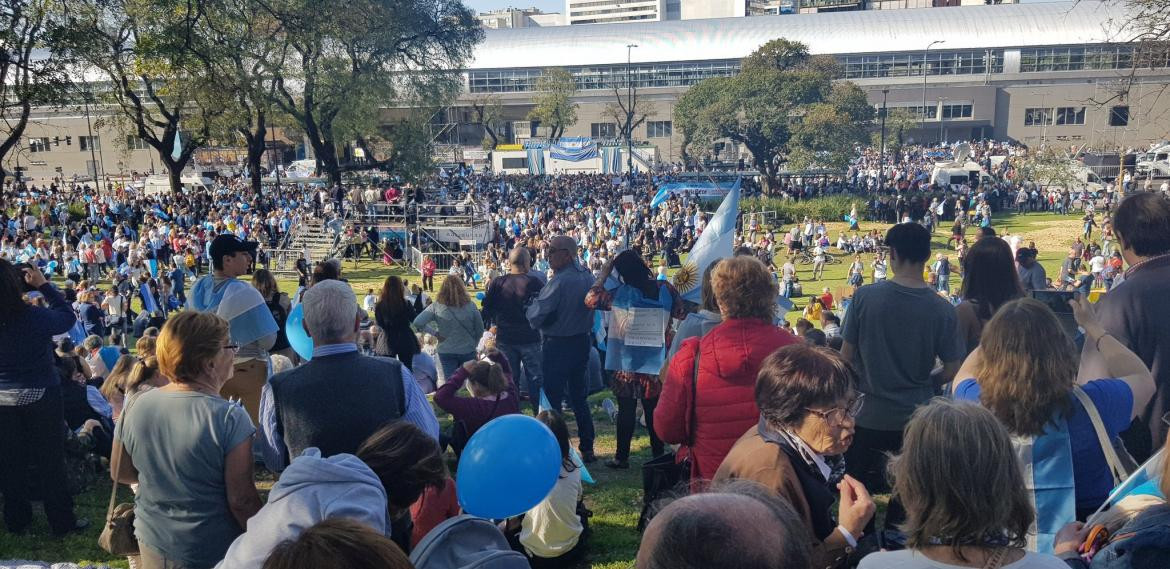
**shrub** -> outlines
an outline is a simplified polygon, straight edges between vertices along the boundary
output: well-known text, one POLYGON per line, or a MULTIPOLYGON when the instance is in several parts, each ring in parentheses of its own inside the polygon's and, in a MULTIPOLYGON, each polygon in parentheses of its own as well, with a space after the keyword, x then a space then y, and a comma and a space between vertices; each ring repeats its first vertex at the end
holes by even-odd
POLYGON ((841 221, 856 203, 860 215, 866 211, 869 199, 863 196, 843 195, 836 195, 795 201, 783 198, 773 197, 762 197, 745 199, 741 203, 741 210, 745 212, 757 211, 774 212, 779 223, 792 223, 801 221, 806 217, 828 221, 841 221))

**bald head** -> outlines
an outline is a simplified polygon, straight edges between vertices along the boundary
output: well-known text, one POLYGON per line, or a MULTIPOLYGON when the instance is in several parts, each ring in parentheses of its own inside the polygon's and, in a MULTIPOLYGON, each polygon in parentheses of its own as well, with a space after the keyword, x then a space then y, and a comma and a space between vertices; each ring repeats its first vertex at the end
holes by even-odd
POLYGON ((527 273, 531 265, 531 255, 526 247, 516 247, 509 252, 508 261, 514 272, 518 274, 523 274, 527 273))
POLYGON ((564 235, 559 235, 549 239, 548 250, 548 259, 550 267, 556 272, 572 264, 576 257, 577 245, 576 241, 571 237, 564 235))
POLYGON ((754 483, 733 482, 713 492, 685 497, 663 508, 646 528, 636 561, 635 569, 705 569, 713 566, 728 569, 803 569, 811 565, 811 539, 802 522, 786 502, 754 483))

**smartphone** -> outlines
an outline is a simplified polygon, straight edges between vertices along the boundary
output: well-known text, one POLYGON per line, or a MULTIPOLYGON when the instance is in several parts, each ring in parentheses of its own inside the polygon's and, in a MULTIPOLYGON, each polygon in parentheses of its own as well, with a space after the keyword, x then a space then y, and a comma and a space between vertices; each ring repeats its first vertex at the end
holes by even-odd
POLYGON ((1042 302, 1057 314, 1072 314, 1072 308, 1068 301, 1075 299, 1076 291, 1046 290, 1032 290, 1032 297, 1042 302))
POLYGON ((33 268, 31 264, 24 262, 14 265, 21 281, 24 292, 32 292, 38 290, 30 285, 25 280, 25 270, 33 268))

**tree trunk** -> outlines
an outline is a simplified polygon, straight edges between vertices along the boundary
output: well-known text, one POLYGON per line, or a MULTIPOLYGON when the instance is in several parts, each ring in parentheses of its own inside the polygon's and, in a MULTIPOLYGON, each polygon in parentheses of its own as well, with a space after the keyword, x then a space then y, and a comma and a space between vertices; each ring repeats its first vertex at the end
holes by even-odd
POLYGON ((182 191, 181 173, 183 168, 183 164, 171 160, 168 155, 163 161, 168 171, 168 175, 172 192, 177 194, 182 191))
MULTIPOLYGON (((258 118, 256 132, 245 129, 240 130, 246 141, 247 156, 250 178, 250 182, 253 192, 258 195, 261 193, 262 185, 261 166, 267 133, 264 116, 261 112, 258 118)), ((275 167, 275 160, 273 166, 275 167)))
POLYGON ((254 153, 253 153, 250 147, 247 158, 249 167, 250 180, 250 184, 253 191, 257 195, 261 194, 262 188, 261 161, 262 153, 254 153))

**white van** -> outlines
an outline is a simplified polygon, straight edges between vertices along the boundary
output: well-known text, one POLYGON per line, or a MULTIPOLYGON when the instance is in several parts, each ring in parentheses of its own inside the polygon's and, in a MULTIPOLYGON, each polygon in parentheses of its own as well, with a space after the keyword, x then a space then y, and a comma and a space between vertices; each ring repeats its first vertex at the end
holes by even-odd
MULTIPOLYGON (((165 175, 153 175, 147 177, 143 184, 143 191, 144 195, 149 196, 171 193, 171 188, 169 176, 165 175)), ((213 183, 210 179, 190 174, 184 174, 179 178, 184 192, 207 192, 213 183)))

